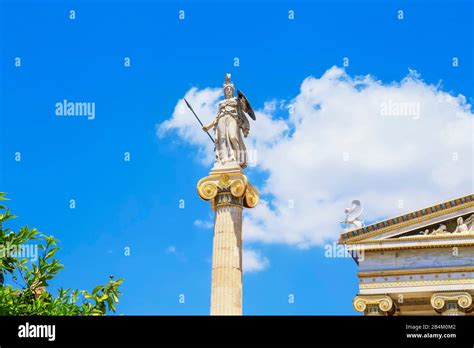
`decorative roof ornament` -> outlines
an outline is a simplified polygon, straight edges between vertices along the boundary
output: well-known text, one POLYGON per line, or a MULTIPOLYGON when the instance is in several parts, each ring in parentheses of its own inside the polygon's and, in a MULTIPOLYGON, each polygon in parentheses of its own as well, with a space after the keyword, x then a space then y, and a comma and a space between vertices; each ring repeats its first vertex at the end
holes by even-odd
POLYGON ((361 203, 359 200, 353 200, 352 202, 352 206, 349 208, 345 208, 345 212, 346 216, 345 220, 340 223, 347 225, 346 226, 346 230, 350 230, 356 228, 360 228, 366 225, 364 223, 360 218, 362 214, 363 210, 361 203))

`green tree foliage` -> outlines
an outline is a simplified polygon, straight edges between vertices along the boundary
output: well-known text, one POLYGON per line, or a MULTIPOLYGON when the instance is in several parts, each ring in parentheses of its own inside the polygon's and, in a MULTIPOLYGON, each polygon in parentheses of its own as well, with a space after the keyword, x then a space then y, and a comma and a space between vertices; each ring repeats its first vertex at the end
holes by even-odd
POLYGON ((58 250, 57 241, 54 237, 41 234, 35 228, 23 227, 16 232, 4 227, 6 221, 15 217, 10 212, 8 208, 1 204, 6 200, 5 193, 0 192, 0 315, 104 315, 109 311, 116 312, 115 304, 119 302, 119 288, 123 279, 114 280, 112 275, 105 286, 99 285, 90 292, 84 290, 58 289, 56 297, 48 291, 48 282, 56 276, 63 266, 55 256, 58 250), (10 251, 17 251, 25 245, 37 245, 39 251, 37 260, 31 262, 26 258, 22 257, 22 253, 10 251), (6 284, 7 279, 11 279, 11 284, 6 284))

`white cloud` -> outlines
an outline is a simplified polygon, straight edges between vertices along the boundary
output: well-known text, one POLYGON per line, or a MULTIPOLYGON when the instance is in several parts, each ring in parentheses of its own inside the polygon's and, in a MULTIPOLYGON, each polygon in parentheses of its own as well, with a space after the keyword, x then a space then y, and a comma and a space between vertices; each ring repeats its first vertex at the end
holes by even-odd
MULTIPOLYGON (((257 169, 266 173, 266 179, 258 187, 263 197, 257 208, 246 210, 244 224, 246 242, 283 243, 305 248, 336 239, 341 231, 339 223, 344 217, 343 210, 356 198, 362 200, 365 221, 389 217, 473 192, 473 115, 464 95, 454 96, 422 81, 418 73, 411 71, 402 81, 384 84, 371 76, 351 77, 341 68, 333 67, 319 78, 309 77, 302 82, 299 94, 287 105, 287 118, 277 119, 275 115, 280 110, 281 102, 273 100, 257 111, 257 121, 252 124, 251 134, 247 140, 248 148, 257 150, 258 156, 257 169), (399 208, 399 200, 403 201, 403 207, 399 208)), ((203 156, 203 162, 210 166, 213 158, 212 145, 196 125, 192 115, 181 116, 178 109, 181 100, 176 107, 172 117, 157 129, 161 135, 174 128, 185 142, 196 145, 203 156)), ((210 121, 216 112, 216 104, 221 97, 220 88, 199 90, 192 88, 185 96, 196 105, 195 109, 210 121)))
POLYGON ((186 262, 187 260, 187 259, 183 253, 179 251, 178 250, 175 245, 169 245, 165 250, 166 254, 172 255, 182 262, 186 262))
POLYGON ((206 88, 202 90, 193 87, 185 94, 184 98, 179 100, 170 119, 164 122, 156 127, 156 133, 158 137, 162 137, 172 130, 176 131, 180 138, 184 139, 190 143, 198 146, 199 151, 197 155, 200 159, 202 163, 209 163, 214 159, 213 150, 214 146, 209 138, 204 133, 195 117, 186 105, 184 99, 188 101, 205 126, 212 121, 215 116, 217 108, 217 104, 220 100, 222 96, 222 88, 206 88))
POLYGON ((172 254, 176 254, 177 251, 175 246, 171 245, 167 247, 166 252, 172 254))
POLYGON ((244 273, 259 272, 267 269, 269 265, 269 261, 266 257, 262 256, 260 252, 255 250, 247 249, 243 249, 243 269, 244 273))
POLYGON ((209 229, 213 228, 214 225, 212 221, 205 221, 198 219, 197 218, 194 222, 194 225, 197 227, 204 229, 209 229))

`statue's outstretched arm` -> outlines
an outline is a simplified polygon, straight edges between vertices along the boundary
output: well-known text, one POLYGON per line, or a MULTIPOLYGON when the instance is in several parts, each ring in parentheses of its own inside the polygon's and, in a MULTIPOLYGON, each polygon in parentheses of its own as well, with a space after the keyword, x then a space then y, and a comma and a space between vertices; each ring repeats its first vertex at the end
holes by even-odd
POLYGON ((203 126, 202 128, 204 132, 208 132, 211 128, 215 127, 216 123, 216 119, 214 119, 211 123, 206 126, 203 126))

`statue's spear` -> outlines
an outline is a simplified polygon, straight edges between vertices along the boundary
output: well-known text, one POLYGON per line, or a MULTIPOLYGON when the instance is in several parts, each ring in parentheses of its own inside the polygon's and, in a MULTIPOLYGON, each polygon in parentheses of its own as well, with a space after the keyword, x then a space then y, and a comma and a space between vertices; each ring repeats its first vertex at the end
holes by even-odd
MULTIPOLYGON (((204 127, 203 123, 201 121, 191 106, 185 98, 184 99, 184 100, 189 109, 191 110, 195 117, 198 121, 200 123, 201 127, 204 127)), ((210 135, 208 131, 206 131, 207 134, 213 143, 215 143, 215 141, 211 135, 210 135)))

